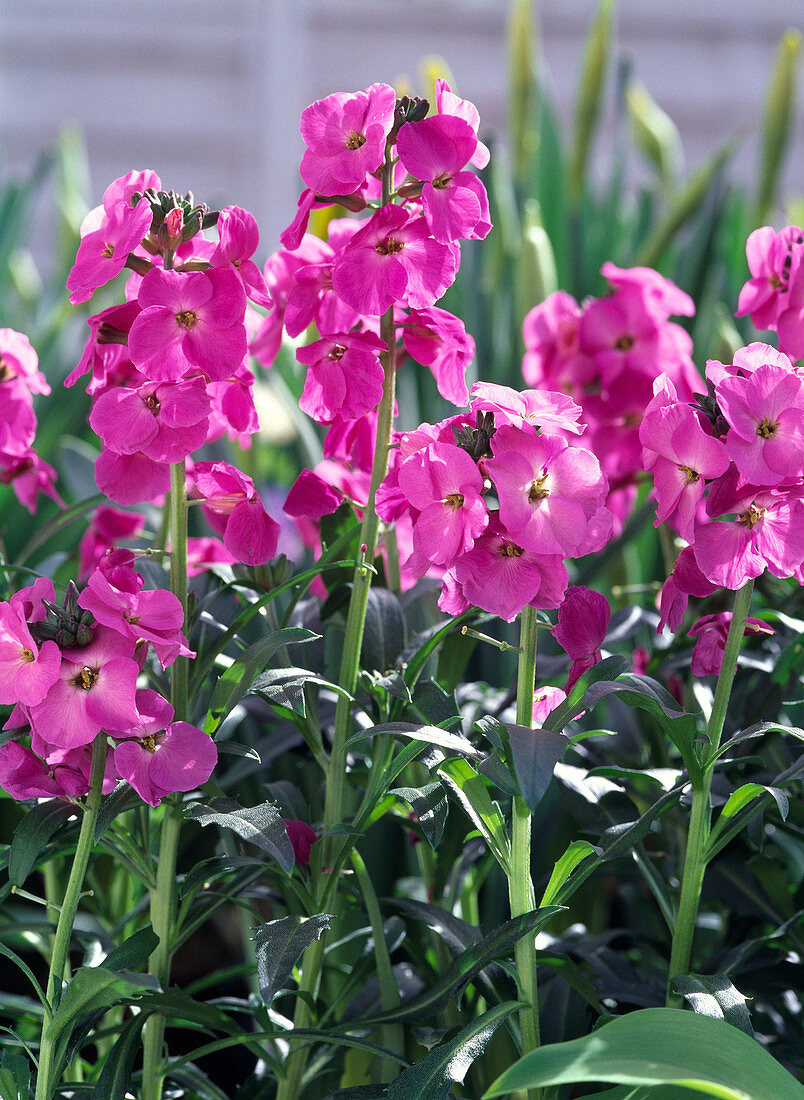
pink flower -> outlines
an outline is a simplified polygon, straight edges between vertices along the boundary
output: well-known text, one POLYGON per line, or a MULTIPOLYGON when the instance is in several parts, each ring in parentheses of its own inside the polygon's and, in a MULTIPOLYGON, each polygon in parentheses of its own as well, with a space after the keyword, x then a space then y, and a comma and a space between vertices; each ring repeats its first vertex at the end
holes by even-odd
POLYGON ((137 537, 145 524, 145 516, 139 513, 123 511, 104 504, 97 509, 79 544, 80 577, 85 578, 96 567, 107 553, 115 547, 120 539, 137 537))
POLYGON ((60 652, 54 641, 44 641, 40 649, 34 640, 19 607, 3 603, 0 607, 0 703, 7 705, 19 703, 30 706, 40 703, 59 677, 61 661, 60 652))
POLYGON ((240 278, 247 296, 257 304, 266 307, 271 306, 271 298, 263 274, 251 258, 259 245, 259 232, 256 221, 248 211, 236 206, 229 206, 220 211, 217 224, 219 243, 209 260, 213 268, 223 268, 231 264, 240 278))
POLYGON ((399 471, 399 485, 410 505, 418 513, 413 525, 414 545, 430 563, 449 566, 459 556, 467 552, 487 525, 488 519, 486 507, 481 495, 483 480, 476 464, 466 452, 454 445, 432 444, 425 449, 418 451, 404 462, 399 471))
MULTIPOLYGON (((445 115, 456 116, 468 122, 476 136, 481 122, 477 107, 469 101, 462 99, 453 93, 447 81, 442 78, 437 78, 435 83, 436 103, 436 108, 439 115, 445 115)), ((478 141, 470 161, 478 169, 485 168, 490 159, 490 151, 482 142, 478 141)))
POLYGON ((80 797, 87 792, 89 784, 84 775, 76 767, 50 765, 29 748, 12 740, 0 747, 0 787, 14 799, 20 801, 36 798, 71 797, 80 797))
POLYGON ((660 324, 672 315, 692 317, 695 313, 695 306, 692 298, 673 283, 653 269, 645 267, 635 267, 623 270, 608 260, 601 268, 601 274, 616 288, 633 287, 643 294, 647 308, 660 324))
POLYGON ((22 454, 7 454, 0 451, 0 484, 11 485, 20 502, 32 515, 36 513, 39 493, 43 493, 52 499, 62 508, 67 507, 55 488, 55 483, 57 476, 56 470, 37 455, 35 451, 29 450, 22 454))
POLYGON ((175 381, 194 369, 201 369, 211 381, 222 381, 239 367, 247 351, 246 329, 243 320, 247 300, 241 283, 232 268, 214 268, 205 272, 182 273, 155 268, 143 278, 138 297, 142 310, 132 325, 128 340, 129 352, 133 363, 150 379, 157 382, 175 381))
POLYGON ((704 598, 717 590, 717 585, 707 579, 698 567, 692 547, 688 546, 680 552, 670 575, 663 585, 659 598, 660 620, 656 632, 661 633, 667 624, 674 634, 679 629, 691 595, 697 598, 704 598))
POLYGON ((121 455, 107 449, 102 451, 95 464, 95 480, 101 492, 110 499, 123 506, 149 501, 155 501, 170 490, 170 470, 166 463, 158 462, 139 452, 132 454, 121 455))
POLYGON ((67 288, 70 293, 70 300, 73 305, 89 300, 96 288, 108 282, 122 271, 130 253, 138 246, 149 231, 152 219, 152 210, 146 197, 142 196, 134 207, 124 201, 118 201, 116 196, 108 203, 104 195, 104 207, 92 212, 82 227, 82 239, 78 249, 75 262, 67 278, 67 288), (84 233, 85 226, 89 231, 84 233))
POLYGON ((382 397, 384 373, 377 354, 387 345, 372 333, 336 333, 297 349, 296 358, 309 366, 303 393, 299 403, 301 409, 319 423, 328 423, 339 417, 346 419, 357 419, 378 405, 382 397))
POLYGON ((472 411, 489 410, 495 413, 495 425, 509 424, 518 428, 530 427, 550 432, 563 431, 578 435, 585 431, 585 425, 577 423, 583 411, 572 399, 561 393, 542 390, 529 390, 519 391, 493 383, 477 382, 472 387, 472 411))
POLYGON ((566 292, 558 290, 528 312, 523 322, 523 339, 526 350, 522 365, 523 375, 529 386, 555 388, 580 396, 584 384, 594 379, 599 374, 594 359, 580 354, 579 343, 579 326, 581 310, 575 300, 566 292))
POLYGON ((372 84, 369 88, 351 95, 336 93, 314 103, 302 112, 300 129, 307 148, 302 159, 300 173, 307 186, 324 195, 346 195, 356 190, 364 181, 367 174, 375 171, 384 160, 386 139, 393 124, 396 99, 394 90, 386 84, 372 84))
POLYGON ((435 239, 443 243, 463 238, 483 239, 491 229, 487 195, 483 185, 474 173, 462 170, 474 155, 477 145, 476 133, 468 122, 459 117, 440 114, 415 122, 406 123, 400 128, 397 140, 397 152, 406 170, 423 184, 421 196, 423 215, 435 239))
MULTIPOLYGON (((688 636, 698 638, 692 655, 691 670, 694 676, 716 675, 720 673, 732 616, 730 612, 702 616, 688 631, 688 636)), ((776 633, 769 625, 761 620, 748 617, 743 635, 762 633, 771 634, 776 633)))
POLYGON ((313 829, 303 821, 290 819, 283 819, 296 861, 302 866, 308 866, 310 859, 311 848, 318 840, 317 835, 313 829))
POLYGON ((140 452, 157 462, 174 463, 187 457, 206 442, 209 422, 210 402, 204 379, 197 376, 175 382, 148 382, 136 388, 116 387, 105 392, 97 398, 89 418, 90 424, 107 447, 119 454, 132 454, 140 452))
POLYGON ((135 319, 141 311, 137 301, 129 301, 122 305, 115 305, 87 319, 91 333, 78 364, 65 380, 64 385, 71 388, 88 370, 93 373, 87 390, 92 395, 111 383, 119 381, 124 374, 133 374, 133 367, 128 356, 127 343, 128 334, 135 319))
POLYGON ((32 394, 51 394, 51 389, 42 373, 38 368, 38 357, 27 336, 9 328, 0 328, 0 384, 16 380, 32 394))
POLYGON ((557 624, 552 632, 557 641, 571 659, 571 663, 568 680, 564 690, 569 692, 581 675, 601 660, 601 647, 607 632, 611 615, 610 605, 604 596, 583 586, 573 586, 567 589, 565 598, 558 610, 557 624))
POLYGON ((138 720, 127 732, 135 738, 123 741, 114 749, 114 764, 122 778, 126 779, 145 802, 152 806, 158 806, 162 799, 173 792, 193 790, 208 780, 217 762, 217 748, 209 735, 186 722, 172 722, 173 708, 156 692, 146 689, 137 692, 138 720))
POLYGON ((90 645, 63 650, 59 678, 49 690, 43 701, 30 708, 32 726, 51 744, 64 748, 73 748, 90 743, 102 728, 111 731, 127 730, 136 724, 135 692, 139 666, 133 659, 135 643, 107 627, 97 627, 90 645))
POLYGON ((558 687, 546 686, 534 692, 532 717, 534 727, 540 728, 552 711, 566 699, 566 692, 558 687))
POLYGON ((422 310, 412 310, 402 328, 402 336, 405 347, 410 356, 421 364, 429 367, 435 379, 439 392, 444 399, 459 407, 466 405, 469 399, 465 378, 467 368, 475 353, 475 341, 466 332, 463 321, 444 310, 433 306, 422 310))
POLYGON ((305 468, 300 474, 289 491, 283 509, 287 515, 294 517, 304 517, 318 519, 335 511, 343 500, 342 494, 334 489, 318 475, 305 468))
POLYGON ((793 373, 792 364, 788 370, 772 364, 762 364, 748 378, 737 376, 724 378, 715 388, 718 403, 731 428, 726 438, 726 448, 742 476, 755 485, 774 486, 788 478, 799 477, 804 471, 804 380, 793 373))
POLYGON ((196 489, 204 499, 211 518, 222 535, 225 547, 239 561, 249 565, 259 565, 269 562, 276 554, 280 526, 266 513, 252 480, 234 467, 224 462, 202 462, 195 464, 194 473, 196 489))
POLYGON ((398 205, 387 205, 380 210, 363 226, 335 259, 332 277, 334 290, 342 300, 360 313, 375 316, 382 314, 394 304, 404 302, 414 309, 424 309, 434 304, 454 281, 458 265, 456 248, 433 240, 423 218, 410 216, 398 205))
POLYGON ((804 233, 796 226, 789 226, 776 233, 769 225, 755 230, 749 235, 746 245, 746 254, 752 278, 741 288, 736 316, 740 317, 750 314, 753 323, 757 329, 775 329, 780 315, 785 310, 788 296, 791 272, 794 264, 798 266, 804 240, 804 233))

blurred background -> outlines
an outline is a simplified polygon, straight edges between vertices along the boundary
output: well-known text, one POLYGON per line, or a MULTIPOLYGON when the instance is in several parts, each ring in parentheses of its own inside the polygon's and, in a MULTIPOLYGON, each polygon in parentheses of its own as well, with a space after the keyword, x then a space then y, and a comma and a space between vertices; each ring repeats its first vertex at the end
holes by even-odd
MULTIPOLYGON (((437 54, 447 65, 460 95, 477 103, 486 134, 510 145, 506 116, 511 94, 510 23, 515 9, 530 8, 531 33, 524 42, 521 21, 515 32, 517 50, 531 49, 533 68, 563 130, 571 126, 587 34, 599 8, 598 0, 536 0, 526 5, 497 0, 285 0, 0 0, 0 162, 5 180, 30 177, 44 151, 54 149, 65 127, 83 136, 90 178, 78 182, 97 204, 107 183, 132 168, 154 167, 168 188, 190 190, 210 205, 236 203, 253 211, 262 229, 262 258, 278 246, 278 233, 292 217, 300 185, 297 167, 302 150, 297 121, 305 105, 333 91, 355 91, 375 81, 395 83, 419 95, 427 91, 421 65, 437 54)), ((620 0, 616 7, 606 79, 613 91, 602 111, 591 165, 597 177, 605 172, 617 134, 616 87, 643 85, 677 126, 684 152, 676 170, 689 172, 735 135, 740 138, 729 175, 742 184, 756 177, 760 158, 757 137, 778 39, 802 17, 802 3, 789 0, 620 0)), ((804 193, 804 128, 794 130, 780 185, 783 196, 804 193)), ((34 255, 39 262, 53 258, 54 220, 46 188, 33 227, 34 255)), ((637 163, 627 184, 632 190, 645 175, 637 163)))

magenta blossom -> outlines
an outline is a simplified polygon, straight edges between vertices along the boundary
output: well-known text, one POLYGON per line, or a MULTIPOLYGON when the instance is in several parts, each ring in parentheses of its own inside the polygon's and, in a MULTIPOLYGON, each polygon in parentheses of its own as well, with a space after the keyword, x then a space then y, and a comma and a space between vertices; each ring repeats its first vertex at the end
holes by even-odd
POLYGON ((209 517, 223 538, 224 546, 239 561, 249 565, 265 564, 276 555, 280 527, 266 512, 252 480, 234 467, 224 462, 202 462, 195 464, 194 473, 196 491, 204 498, 209 517))
POLYGON ((442 397, 459 407, 466 405, 469 399, 465 378, 467 368, 475 353, 475 341, 466 331, 462 321, 439 307, 432 306, 427 309, 412 310, 402 328, 403 341, 408 354, 419 363, 430 368, 442 397))
POLYGON ((800 477, 804 471, 804 380, 793 372, 791 363, 788 369, 772 364, 762 364, 749 377, 733 376, 722 379, 715 388, 718 403, 731 429, 726 438, 726 448, 743 478, 755 485, 774 486, 789 478, 800 477))
MULTIPOLYGON (((468 122, 476 136, 481 122, 477 107, 469 101, 462 99, 453 92, 445 79, 437 78, 435 83, 436 103, 436 108, 439 115, 456 116, 468 122)), ((490 153, 488 147, 478 140, 470 162, 478 169, 485 168, 490 159, 490 153)))
POLYGON ((182 460, 206 443, 211 405, 204 378, 196 376, 173 382, 148 382, 135 388, 117 387, 107 390, 98 397, 90 414, 90 424, 108 448, 119 454, 142 453, 158 462, 174 463, 182 460))
POLYGON ((798 268, 804 242, 804 235, 798 226, 789 226, 776 233, 769 225, 755 230, 749 235, 746 244, 746 253, 751 277, 741 289, 736 316, 750 315, 753 323, 757 329, 775 329, 780 315, 785 310, 789 296, 791 272, 794 266, 798 268))
POLYGON ((231 268, 214 268, 204 272, 183 273, 155 268, 143 278, 137 299, 142 310, 133 323, 128 338, 129 353, 132 361, 145 376, 155 382, 174 381, 193 370, 201 369, 211 381, 222 381, 239 367, 248 349, 244 321, 246 296, 238 276, 231 268))
POLYGON ((566 699, 566 692, 558 687, 546 686, 534 692, 532 719, 535 727, 540 728, 546 720, 550 713, 566 699))
POLYGON ((317 519, 334 512, 342 502, 343 496, 322 478, 309 469, 304 469, 289 490, 283 509, 286 514, 293 517, 305 517, 317 519))
POLYGON ((318 838, 314 830, 303 821, 291 819, 283 819, 296 861, 301 867, 309 864, 312 846, 317 842, 318 838))
POLYGON ((18 606, 2 603, 0 607, 0 703, 7 705, 19 703, 30 706, 40 703, 59 677, 61 662, 60 651, 54 641, 44 641, 40 648, 34 640, 18 606))
POLYGON ((587 671, 602 659, 601 648, 607 632, 611 615, 610 605, 604 596, 583 586, 573 586, 567 589, 565 598, 558 610, 557 624, 552 632, 556 640, 572 660, 567 683, 564 689, 568 693, 583 673, 587 671))
MULTIPOLYGON (((732 619, 730 611, 705 616, 698 620, 688 631, 688 636, 698 638, 692 655, 691 672, 696 676, 720 674, 728 634, 732 619)), ((757 633, 770 634, 776 633, 768 624, 761 620, 749 617, 746 621, 744 636, 757 633)))
POLYGON ((83 233, 74 264, 68 276, 67 283, 71 303, 75 305, 88 300, 96 288, 108 282, 121 272, 125 266, 129 255, 142 241, 149 231, 153 214, 148 200, 143 195, 133 208, 130 203, 118 202, 113 203, 111 209, 98 208, 84 224, 90 231, 83 233))
POLYGON ((251 213, 237 206, 229 206, 220 211, 217 223, 219 242, 217 247, 210 257, 210 262, 213 268, 222 268, 231 264, 240 278, 247 297, 257 304, 268 308, 271 304, 271 298, 263 274, 251 258, 259 245, 259 232, 256 221, 251 213))
POLYGON ((79 544, 80 576, 85 579, 110 550, 114 549, 120 539, 137 537, 145 524, 145 516, 135 512, 122 511, 107 505, 102 505, 95 512, 79 544))
POLYGON ((658 599, 660 614, 660 621, 657 627, 657 633, 661 633, 666 625, 673 633, 677 632, 680 626, 689 601, 689 597, 703 598, 717 591, 717 585, 707 579, 698 567, 692 547, 688 545, 680 552, 670 575, 663 585, 658 599))
POLYGON ((100 491, 112 501, 125 506, 150 501, 156 502, 168 492, 170 487, 170 469, 168 464, 155 461, 141 452, 123 455, 107 449, 101 452, 95 464, 95 479, 100 491))
POLYGON ((208 780, 217 762, 217 748, 209 735, 186 722, 172 722, 173 708, 156 692, 145 688, 137 692, 138 721, 127 732, 134 737, 118 744, 114 751, 114 764, 122 778, 126 779, 145 802, 152 806, 158 806, 163 798, 174 792, 192 790, 208 780))
POLYGON ((319 423, 330 423, 337 417, 357 419, 377 406, 382 397, 384 372, 378 356, 386 344, 372 333, 336 333, 297 349, 297 359, 308 366, 304 390, 299 403, 301 409, 319 423))
POLYGON ((300 173, 308 187, 324 195, 347 195, 358 189, 368 174, 374 172, 382 163, 385 153, 385 142, 393 124, 396 99, 394 90, 386 84, 372 84, 369 88, 351 95, 335 93, 310 105, 302 114, 300 127, 307 149, 302 159, 300 173))

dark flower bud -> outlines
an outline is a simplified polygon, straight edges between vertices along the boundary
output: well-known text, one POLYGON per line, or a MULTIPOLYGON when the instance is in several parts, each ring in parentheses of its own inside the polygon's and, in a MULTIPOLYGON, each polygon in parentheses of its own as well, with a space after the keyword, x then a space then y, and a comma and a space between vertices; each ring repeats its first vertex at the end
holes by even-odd
POLYGON ((454 426, 453 431, 457 445, 471 456, 475 462, 492 456, 490 442, 496 431, 494 424, 494 417, 492 411, 482 412, 478 411, 475 428, 454 426))
POLYGON ((94 638, 94 633, 90 625, 80 624, 77 628, 75 636, 77 645, 81 646, 85 646, 91 643, 94 638))

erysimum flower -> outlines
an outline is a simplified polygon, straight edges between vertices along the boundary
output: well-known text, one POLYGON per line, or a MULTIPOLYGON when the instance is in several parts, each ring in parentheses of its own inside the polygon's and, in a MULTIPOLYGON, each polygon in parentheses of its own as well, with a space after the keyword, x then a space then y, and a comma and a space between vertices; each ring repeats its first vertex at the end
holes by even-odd
POLYGON ((611 616, 611 607, 604 596, 583 586, 573 586, 567 589, 565 598, 558 610, 557 623, 552 632, 557 641, 571 659, 571 664, 567 683, 564 689, 568 693, 581 675, 601 660, 601 647, 607 632, 611 616))
POLYGON ((356 190, 365 180, 367 174, 375 171, 382 163, 385 153, 385 142, 393 124, 396 95, 389 85, 378 83, 352 95, 336 93, 312 104, 302 113, 300 127, 307 149, 302 159, 300 173, 308 188, 325 195, 347 195, 356 190))
POLYGON ((223 538, 224 546, 239 561, 249 565, 265 564, 276 555, 280 526, 266 513, 252 480, 234 467, 226 463, 201 462, 194 465, 195 487, 205 501, 209 517, 223 538))

